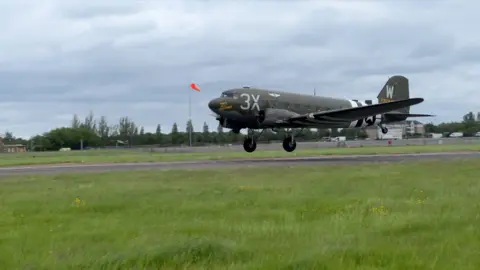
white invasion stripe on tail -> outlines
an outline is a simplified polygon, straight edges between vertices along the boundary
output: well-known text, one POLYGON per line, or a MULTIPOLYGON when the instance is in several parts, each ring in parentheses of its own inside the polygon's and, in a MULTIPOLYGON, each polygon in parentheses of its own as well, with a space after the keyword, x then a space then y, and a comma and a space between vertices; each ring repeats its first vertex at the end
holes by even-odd
POLYGON ((357 102, 356 102, 353 100, 348 100, 350 103, 352 108, 354 108, 358 107, 357 102))
POLYGON ((368 103, 367 105, 366 101, 359 100, 358 102, 362 105, 360 106, 368 106, 368 103))

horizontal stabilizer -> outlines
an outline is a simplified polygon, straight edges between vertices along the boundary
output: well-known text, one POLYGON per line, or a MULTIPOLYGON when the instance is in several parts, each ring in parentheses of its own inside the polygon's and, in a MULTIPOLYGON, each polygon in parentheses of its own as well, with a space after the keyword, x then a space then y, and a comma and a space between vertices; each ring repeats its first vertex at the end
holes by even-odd
POLYGON ((433 117, 436 115, 424 114, 419 114, 401 113, 387 113, 384 115, 389 116, 394 116, 403 118, 414 117, 433 117))

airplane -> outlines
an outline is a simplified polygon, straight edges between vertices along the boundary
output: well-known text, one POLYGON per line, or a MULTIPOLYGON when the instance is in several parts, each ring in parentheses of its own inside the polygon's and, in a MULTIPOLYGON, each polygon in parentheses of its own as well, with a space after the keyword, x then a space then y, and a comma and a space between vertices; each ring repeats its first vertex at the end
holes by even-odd
POLYGON ((423 102, 424 98, 410 98, 409 89, 409 82, 407 78, 401 75, 396 75, 389 78, 377 97, 378 103, 373 104, 372 100, 345 99, 295 93, 266 89, 245 87, 230 89, 222 92, 220 97, 212 99, 208 104, 209 109, 213 112, 222 127, 230 129, 237 134, 244 128, 248 130, 243 146, 245 151, 250 153, 256 150, 256 140, 267 128, 275 132, 279 129, 289 129, 283 141, 283 147, 286 152, 293 152, 296 148, 294 129, 316 128, 324 129, 335 128, 358 128, 362 129, 375 126, 380 127, 383 134, 388 132, 386 124, 403 121, 410 117, 430 117, 435 115, 421 114, 410 114, 410 107, 423 102), (259 129, 263 130, 255 137, 253 131, 259 129))

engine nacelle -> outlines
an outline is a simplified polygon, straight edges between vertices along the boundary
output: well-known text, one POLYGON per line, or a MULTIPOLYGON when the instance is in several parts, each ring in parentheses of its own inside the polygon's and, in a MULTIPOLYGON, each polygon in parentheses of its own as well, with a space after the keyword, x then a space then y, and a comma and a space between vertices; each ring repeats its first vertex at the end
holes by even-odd
POLYGON ((232 120, 229 120, 223 117, 218 117, 217 120, 218 120, 220 125, 224 128, 233 129, 240 129, 242 126, 238 123, 232 120))
POLYGON ((259 123, 263 125, 264 126, 272 126, 279 122, 286 120, 291 117, 296 116, 298 116, 298 114, 294 112, 287 110, 283 109, 267 108, 269 109, 259 111, 258 119, 259 123))

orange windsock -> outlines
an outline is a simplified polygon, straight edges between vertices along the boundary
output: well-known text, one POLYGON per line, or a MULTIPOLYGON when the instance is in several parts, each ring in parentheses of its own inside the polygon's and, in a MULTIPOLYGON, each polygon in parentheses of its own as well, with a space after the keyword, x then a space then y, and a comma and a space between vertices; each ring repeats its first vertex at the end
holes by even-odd
POLYGON ((196 85, 198 84, 192 83, 190 84, 190 88, 191 88, 196 91, 200 92, 200 88, 196 85))

